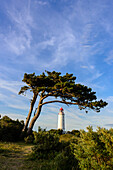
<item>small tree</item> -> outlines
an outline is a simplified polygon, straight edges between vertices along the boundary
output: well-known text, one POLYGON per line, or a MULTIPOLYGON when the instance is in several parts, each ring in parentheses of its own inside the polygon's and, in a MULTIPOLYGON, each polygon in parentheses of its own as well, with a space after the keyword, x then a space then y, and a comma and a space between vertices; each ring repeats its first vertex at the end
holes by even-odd
POLYGON ((36 76, 35 73, 31 74, 27 74, 27 73, 24 74, 24 78, 23 81, 29 86, 26 86, 22 87, 19 93, 20 94, 24 94, 25 91, 29 89, 33 92, 33 98, 31 101, 31 105, 30 109, 26 122, 24 129, 24 130, 27 128, 35 102, 36 102, 37 96, 39 96, 39 101, 36 113, 33 117, 29 125, 28 132, 29 133, 31 133, 33 127, 35 122, 39 116, 41 112, 42 106, 50 103, 54 103, 56 102, 65 104, 69 106, 70 105, 78 105, 79 109, 89 109, 87 108, 97 111, 95 112, 99 112, 101 108, 105 107, 108 104, 102 100, 98 101, 97 101, 96 93, 92 91, 92 89, 80 84, 75 84, 76 77, 71 74, 66 73, 66 74, 62 76, 60 72, 58 72, 52 71, 54 72, 45 71, 46 73, 47 74, 43 73, 40 75, 36 76), (48 100, 50 96, 51 97, 49 101, 43 101, 48 98, 48 100), (55 100, 53 99, 52 98, 52 97, 56 98, 55 100), (34 98, 35 95, 35 100, 34 98))

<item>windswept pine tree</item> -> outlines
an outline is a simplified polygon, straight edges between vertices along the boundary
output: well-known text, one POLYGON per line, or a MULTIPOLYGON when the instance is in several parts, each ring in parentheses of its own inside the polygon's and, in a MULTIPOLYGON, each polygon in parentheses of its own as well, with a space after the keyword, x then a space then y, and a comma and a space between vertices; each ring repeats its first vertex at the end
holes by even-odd
POLYGON ((22 81, 26 83, 27 85, 28 86, 21 87, 19 94, 23 94, 28 90, 32 91, 33 93, 33 99, 32 97, 30 108, 26 121, 23 131, 25 131, 28 129, 28 133, 31 133, 33 127, 35 122, 39 116, 41 112, 42 106, 51 103, 62 103, 68 105, 77 105, 80 110, 85 109, 86 113, 88 112, 88 109, 91 109, 97 112, 99 112, 101 108, 103 108, 108 104, 101 99, 100 101, 97 101, 96 92, 93 92, 92 89, 80 84, 77 84, 75 83, 76 77, 71 74, 66 73, 66 74, 62 76, 60 72, 58 72, 52 71, 54 72, 44 71, 46 72, 36 76, 35 74, 36 73, 30 74, 25 73, 22 81), (31 116, 34 106, 34 105, 37 100, 38 99, 39 99, 38 104, 35 115, 34 115, 30 122, 30 120, 31 116), (44 100, 48 98, 48 100, 46 101, 44 100), (28 124, 29 124, 29 128, 28 128, 28 124))

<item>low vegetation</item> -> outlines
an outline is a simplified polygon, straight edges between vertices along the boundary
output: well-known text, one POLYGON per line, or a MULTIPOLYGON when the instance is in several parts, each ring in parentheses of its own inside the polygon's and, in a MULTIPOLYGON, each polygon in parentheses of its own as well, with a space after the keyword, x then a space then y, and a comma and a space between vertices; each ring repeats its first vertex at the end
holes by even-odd
POLYGON ((90 170, 112 170, 113 168, 113 129, 108 130, 104 128, 98 128, 97 131, 93 131, 93 128, 89 126, 87 129, 87 132, 83 130, 77 131, 79 130, 74 130, 63 135, 61 130, 57 130, 51 129, 50 131, 46 131, 46 129, 41 129, 39 126, 38 132, 33 132, 31 135, 23 137, 25 138, 23 139, 18 136, 21 134, 19 129, 22 129, 23 123, 18 121, 14 121, 9 118, 5 116, 5 117, 0 120, 0 133, 4 135, 1 135, 0 141, 0 168, 3 170, 20 170, 24 169, 25 170, 30 169, 37 170, 80 170, 78 169, 85 170, 83 169, 90 170), (18 134, 16 137, 12 138, 12 134, 16 134, 16 131, 18 134), (8 131, 8 127, 9 128, 13 129, 8 131), (3 140, 2 137, 3 136, 3 140))
POLYGON ((11 141, 9 142, 14 141, 12 142, 17 141, 20 139, 22 129, 24 125, 24 122, 22 121, 16 120, 16 121, 11 119, 7 116, 5 116, 1 119, 0 120, 0 141, 11 141))
POLYGON ((92 127, 89 127, 87 128, 88 132, 83 131, 85 130, 80 131, 80 138, 76 138, 71 144, 71 145, 73 149, 73 153, 77 160, 78 160, 79 166, 80 168, 84 170, 85 169, 94 169, 107 170, 112 170, 113 168, 113 129, 108 130, 104 128, 98 128, 96 132, 93 131, 92 127))

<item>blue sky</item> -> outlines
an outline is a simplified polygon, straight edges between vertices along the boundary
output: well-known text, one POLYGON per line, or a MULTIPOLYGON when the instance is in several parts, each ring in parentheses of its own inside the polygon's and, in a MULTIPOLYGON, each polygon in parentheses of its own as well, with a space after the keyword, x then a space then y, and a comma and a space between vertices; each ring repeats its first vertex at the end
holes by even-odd
POLYGON ((24 84, 22 81, 24 73, 32 73, 41 74, 44 70, 53 71, 53 70, 61 72, 62 74, 69 73, 73 73, 77 78, 75 83, 80 83, 92 88, 96 93, 98 99, 102 99, 108 102, 108 106, 99 113, 98 114, 93 111, 91 111, 87 114, 83 111, 78 110, 78 108, 73 106, 68 107, 60 104, 50 104, 43 107, 41 115, 37 121, 34 128, 36 131, 38 126, 49 129, 53 128, 57 128, 57 116, 61 105, 64 109, 66 120, 66 130, 77 129, 85 129, 88 125, 92 125, 95 130, 97 126, 108 128, 113 127, 113 52, 113 0, 94 0, 31 0, 3 0, 5 1, 0 0, 0 75, 0 113, 2 116, 7 115, 14 119, 21 119, 25 120, 30 106, 30 100, 33 95, 29 93, 25 96, 19 96, 18 93, 20 89, 24 84))

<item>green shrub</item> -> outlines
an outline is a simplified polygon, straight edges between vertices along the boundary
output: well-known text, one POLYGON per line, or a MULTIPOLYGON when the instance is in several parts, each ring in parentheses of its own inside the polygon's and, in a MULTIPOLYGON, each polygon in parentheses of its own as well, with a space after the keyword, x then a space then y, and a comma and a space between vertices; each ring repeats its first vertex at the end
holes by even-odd
POLYGON ((63 148, 57 155, 54 159, 56 167, 57 167, 57 170, 76 170, 74 169, 79 170, 78 161, 74 156, 73 151, 72 153, 72 148, 70 146, 70 142, 65 142, 65 147, 63 147, 63 148))
POLYGON ((24 138, 25 143, 30 144, 32 144, 34 141, 34 135, 32 135, 34 134, 30 135, 24 138))
POLYGON ((62 144, 60 144, 58 135, 54 135, 48 132, 40 131, 41 132, 36 133, 38 132, 33 132, 34 136, 34 143, 35 145, 32 150, 33 151, 31 155, 31 158, 36 159, 34 158, 43 159, 47 159, 51 158, 56 155, 56 152, 58 152, 60 148, 60 145, 62 144))
POLYGON ((61 129, 55 130, 57 129, 52 129, 48 131, 50 132, 49 133, 61 135, 63 134, 63 130, 61 129))
POLYGON ((76 136, 79 137, 80 137, 80 131, 78 130, 73 130, 71 131, 67 131, 67 134, 71 134, 76 136))
POLYGON ((55 163, 57 170, 63 170, 61 169, 65 170, 69 169, 70 164, 68 164, 69 157, 65 155, 64 151, 62 152, 61 152, 58 154, 57 155, 54 160, 55 162, 55 163))
POLYGON ((73 152, 75 156, 76 159, 78 159, 80 168, 84 170, 85 169, 93 169, 98 170, 96 169, 102 170, 100 169, 105 170, 106 169, 112 170, 113 168, 113 130, 107 130, 103 128, 98 128, 97 132, 94 132, 92 128, 93 127, 88 127, 88 132, 83 131, 85 130, 80 131, 80 138, 76 138, 76 140, 72 142, 71 147, 73 148, 73 152))
POLYGON ((1 119, 0 120, 0 140, 3 141, 18 141, 20 137, 21 132, 24 124, 23 121, 20 121, 20 123, 17 119, 16 121, 9 118, 10 117, 5 116, 1 119))
POLYGON ((71 134, 64 134, 60 135, 60 141, 70 142, 72 138, 76 137, 75 136, 71 134))

